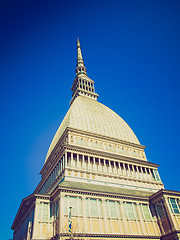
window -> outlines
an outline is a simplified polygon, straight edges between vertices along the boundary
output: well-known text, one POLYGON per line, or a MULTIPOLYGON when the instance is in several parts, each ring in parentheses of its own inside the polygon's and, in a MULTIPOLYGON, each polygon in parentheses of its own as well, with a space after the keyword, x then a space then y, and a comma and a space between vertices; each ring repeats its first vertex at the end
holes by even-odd
POLYGON ((71 214, 73 217, 73 215, 75 216, 82 215, 82 200, 81 198, 69 196, 70 197, 66 196, 64 198, 64 213, 65 215, 69 215, 69 211, 71 206, 71 214))
POLYGON ((117 213, 116 208, 115 201, 109 201, 109 214, 110 216, 108 217, 117 218, 117 213))
POLYGON ((39 220, 44 221, 48 221, 48 203, 40 202, 40 206, 38 207, 40 207, 39 212, 39 220))
POLYGON ((160 181, 159 175, 157 170, 156 169, 152 170, 154 171, 154 174, 157 181, 160 181))
POLYGON ((82 198, 77 198, 77 205, 78 215, 82 215, 82 198))
POLYGON ((152 176, 154 180, 156 180, 155 175, 153 170, 151 169, 152 176))
POLYGON ((77 198, 75 197, 69 197, 69 207, 73 207, 71 209, 71 214, 73 215, 77 215, 77 198))
POLYGON ((127 218, 132 219, 133 219, 137 218, 137 214, 136 209, 133 203, 128 203, 128 202, 125 204, 126 208, 127 218))
POLYGON ((177 200, 174 198, 169 198, 170 205, 171 209, 172 212, 176 214, 180 214, 179 208, 178 207, 177 200))
POLYGON ((151 220, 151 214, 150 216, 149 206, 146 204, 142 204, 142 213, 143 211, 142 215, 144 219, 145 218, 147 220, 151 220))
POLYGON ((54 217, 54 211, 55 203, 53 201, 50 205, 50 219, 53 215, 54 217))
POLYGON ((161 217, 165 216, 165 212, 162 205, 160 204, 159 204, 155 205, 155 206, 157 214, 159 217, 159 218, 163 218, 161 217))
POLYGON ((97 203, 96 199, 90 199, 90 209, 91 217, 98 217, 98 214, 97 203))
POLYGON ((56 203, 55 201, 55 216, 58 217, 59 217, 59 199, 56 203))
POLYGON ((68 215, 68 209, 67 196, 65 196, 64 199, 64 214, 67 215, 68 215))
POLYGON ((97 200, 99 212, 99 217, 102 217, 102 201, 101 200, 97 200))

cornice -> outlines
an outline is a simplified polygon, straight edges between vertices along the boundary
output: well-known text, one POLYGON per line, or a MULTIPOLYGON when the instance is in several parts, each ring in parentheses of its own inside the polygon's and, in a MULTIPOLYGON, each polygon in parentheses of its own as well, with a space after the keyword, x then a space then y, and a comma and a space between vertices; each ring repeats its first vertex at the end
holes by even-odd
MULTIPOLYGON (((84 134, 85 136, 89 136, 99 138, 104 140, 113 141, 113 142, 123 144, 127 146, 130 146, 142 149, 145 149, 145 146, 138 144, 133 143, 121 140, 119 140, 115 138, 113 138, 106 136, 85 131, 76 129, 69 127, 67 127, 64 131, 54 148, 46 160, 42 169, 40 173, 41 174, 43 174, 44 170, 47 166, 49 161, 49 159, 54 158, 54 154, 55 154, 57 150, 59 145, 61 144, 63 139, 68 133, 68 132, 75 133, 84 134)), ((144 160, 140 160, 138 161, 142 161, 144 160)), ((146 162, 145 160, 144 162, 146 162)), ((92 149, 91 150, 92 152, 92 149)))
MULTIPOLYGON (((133 235, 128 234, 130 235, 122 234, 105 234, 97 233, 99 234, 83 233, 73 233, 73 237, 82 237, 80 238, 86 237, 88 238, 89 237, 98 239, 96 238, 118 238, 131 239, 135 239, 133 238, 138 239, 136 238, 141 239, 160 239, 160 236, 150 235, 135 235, 131 234, 133 235)), ((61 233, 56 235, 58 236, 56 237, 67 237, 65 236, 69 237, 69 233, 61 233)))
POLYGON ((99 176, 108 177, 112 178, 119 179, 127 180, 137 182, 147 183, 151 183, 155 185, 160 185, 164 186, 164 184, 160 181, 152 181, 144 179, 136 178, 129 178, 131 177, 121 175, 121 176, 108 173, 101 172, 97 172, 93 173, 95 172, 91 170, 75 169, 77 168, 66 167, 65 171, 66 170, 78 172, 91 174, 95 174, 99 176))
POLYGON ((78 190, 76 187, 76 189, 68 187, 60 186, 58 186, 59 191, 62 192, 72 193, 86 195, 92 196, 96 196, 112 198, 117 198, 132 200, 138 200, 149 201, 149 197, 142 196, 138 196, 123 194, 119 194, 115 193, 115 194, 108 193, 97 191, 89 190, 88 188, 88 191, 84 190, 79 188, 78 190))
POLYGON ((152 195, 151 197, 150 195, 150 201, 152 201, 152 202, 158 199, 159 198, 160 198, 164 196, 173 196, 180 197, 180 191, 175 191, 163 189, 160 190, 152 195))
POLYGON ((27 215, 34 205, 35 207, 35 203, 36 199, 50 200, 50 196, 43 194, 32 194, 23 199, 21 203, 15 218, 13 223, 11 229, 15 230, 16 227, 17 229, 18 224, 23 221, 23 220, 27 215))
POLYGON ((48 157, 45 161, 45 162, 40 172, 40 174, 44 174, 43 173, 46 168, 48 168, 49 161, 51 163, 53 163, 56 157, 56 155, 60 153, 61 150, 62 152, 62 149, 58 149, 59 146, 64 143, 64 141, 68 131, 67 127, 61 136, 57 143, 48 157))
POLYGON ((84 134, 84 135, 98 138, 106 140, 115 142, 116 143, 124 144, 124 145, 136 147, 141 149, 145 149, 146 147, 140 144, 137 144, 126 141, 121 140, 111 137, 110 137, 103 135, 98 134, 86 131, 73 128, 69 127, 65 128, 67 129, 67 131, 73 132, 75 133, 84 134))
POLYGON ((115 159, 120 161, 124 161, 132 163, 139 164, 145 166, 149 166, 157 168, 159 165, 157 164, 142 160, 138 159, 135 159, 131 157, 123 156, 119 154, 113 153, 104 152, 99 150, 93 149, 88 148, 75 145, 69 144, 65 144, 64 146, 66 150, 73 151, 75 151, 91 155, 97 155, 104 158, 111 158, 113 160, 115 159))

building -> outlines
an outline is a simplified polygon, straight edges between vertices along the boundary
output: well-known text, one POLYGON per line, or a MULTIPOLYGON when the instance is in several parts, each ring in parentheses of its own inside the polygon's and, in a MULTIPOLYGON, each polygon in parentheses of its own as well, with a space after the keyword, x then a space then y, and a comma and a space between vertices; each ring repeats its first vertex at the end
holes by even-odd
POLYGON ((165 190, 158 172, 158 165, 147 161, 146 156, 144 151, 145 147, 140 144, 135 134, 123 119, 110 109, 97 101, 98 95, 95 91, 94 85, 94 81, 87 76, 87 71, 82 56, 80 43, 77 39, 77 60, 76 75, 71 89, 73 93, 69 109, 54 137, 47 154, 45 162, 40 173, 42 177, 40 182, 35 190, 33 194, 23 199, 12 226, 14 233, 13 240, 64 239, 116 239, 160 239, 167 240, 180 238, 180 192, 165 190), (71 216, 68 215, 71 207, 71 216))

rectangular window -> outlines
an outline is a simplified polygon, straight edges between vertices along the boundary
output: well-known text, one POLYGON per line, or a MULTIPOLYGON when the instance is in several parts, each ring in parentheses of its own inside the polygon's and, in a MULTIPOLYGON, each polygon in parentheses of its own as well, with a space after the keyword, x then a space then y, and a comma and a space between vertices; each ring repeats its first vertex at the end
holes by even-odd
POLYGON ((169 198, 169 200, 172 212, 176 214, 179 214, 180 213, 177 202, 175 198, 169 198))
POLYGON ((77 198, 77 207, 78 215, 82 215, 82 198, 77 198))
POLYGON ((117 218, 117 213, 116 208, 115 201, 109 201, 109 210, 110 216, 108 217, 117 218))
POLYGON ((68 205, 67 200, 67 196, 65 196, 64 199, 64 214, 66 215, 70 214, 68 212, 68 205))
POLYGON ((149 206, 146 204, 142 204, 142 208, 143 214, 142 213, 143 218, 145 218, 147 220, 151 220, 151 214, 150 216, 149 206))
MULTIPOLYGON (((77 197, 67 196, 65 196, 64 199, 64 213, 65 215, 69 215, 70 208, 71 206, 71 215, 73 216, 77 216, 82 215, 82 199, 77 197)), ((58 213, 59 211, 59 205, 58 207, 58 213)))
POLYGON ((60 205, 59 199, 55 204, 55 216, 58 217, 59 217, 59 203, 60 205))
POLYGON ((153 170, 156 180, 159 181, 160 181, 159 175, 157 170, 155 169, 153 170))
POLYGON ((42 220, 44 221, 48 221, 48 203, 44 203, 43 206, 42 220))
POLYGON ((89 200, 90 199, 86 198, 86 213, 87 217, 90 217, 89 208, 89 200))
POLYGON ((98 217, 98 211, 97 204, 97 200, 95 199, 90 199, 90 209, 91 217, 98 217))
POLYGON ((40 202, 39 209, 39 220, 42 221, 48 221, 48 203, 40 202))
POLYGON ((154 180, 156 180, 155 175, 153 169, 151 169, 152 176, 154 180))
POLYGON ((158 218, 163 218, 161 217, 165 216, 165 212, 161 204, 157 204, 156 206, 155 204, 157 215, 160 217, 158 218))
POLYGON ((76 215, 77 217, 77 198, 75 197, 69 197, 69 207, 71 207, 71 213, 72 215, 76 215))
POLYGON ((50 205, 50 217, 51 219, 53 215, 54 217, 54 209, 55 203, 53 201, 50 205))
POLYGON ((102 217, 102 201, 101 200, 97 200, 98 202, 99 216, 100 217, 102 217))
POLYGON ((133 204, 132 203, 128 203, 128 202, 125 204, 126 208, 127 218, 131 219, 135 219, 135 215, 133 209, 133 204))
POLYGON ((108 203, 106 199, 105 204, 106 214, 108 218, 109 216, 108 203))
POLYGON ((117 202, 117 215, 120 219, 121 215, 121 214, 120 211, 121 213, 120 208, 120 202, 117 202))

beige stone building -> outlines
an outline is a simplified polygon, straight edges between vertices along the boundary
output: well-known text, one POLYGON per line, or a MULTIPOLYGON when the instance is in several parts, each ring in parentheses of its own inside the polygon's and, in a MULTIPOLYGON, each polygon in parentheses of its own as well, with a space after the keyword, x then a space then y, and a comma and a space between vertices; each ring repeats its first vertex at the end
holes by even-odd
POLYGON ((97 101, 98 95, 95 91, 94 86, 94 81, 88 77, 82 56, 79 39, 77 42, 77 60, 76 75, 71 89, 73 93, 69 109, 60 126, 56 133, 48 151, 46 159, 41 171, 41 180, 33 194, 23 199, 12 226, 14 233, 13 239, 16 240, 74 239, 85 239, 89 240, 98 239, 135 239, 180 239, 180 192, 165 190, 158 172, 158 165, 147 161, 146 156, 144 151, 145 147, 140 144, 136 136, 126 122, 112 110, 97 101), (70 206, 71 208, 72 234, 69 233, 69 216, 70 206))

